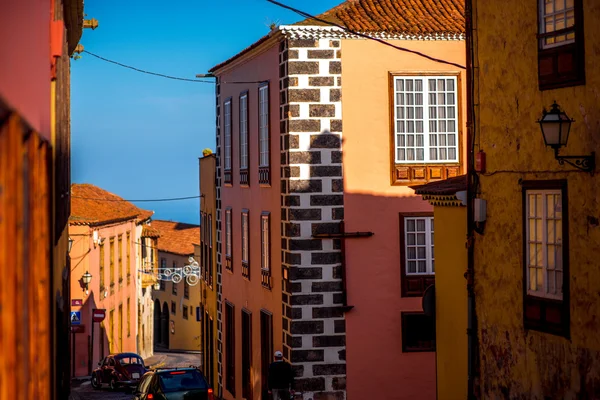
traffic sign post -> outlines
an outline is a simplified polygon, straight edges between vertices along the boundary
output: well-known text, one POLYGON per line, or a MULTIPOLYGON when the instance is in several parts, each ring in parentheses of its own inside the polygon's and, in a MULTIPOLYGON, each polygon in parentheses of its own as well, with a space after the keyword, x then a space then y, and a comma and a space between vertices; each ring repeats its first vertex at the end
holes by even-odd
POLYGON ((92 312, 91 338, 91 354, 88 361, 88 371, 90 376, 92 372, 92 367, 94 351, 94 341, 95 323, 101 322, 105 319, 106 313, 106 309, 93 309, 92 312))

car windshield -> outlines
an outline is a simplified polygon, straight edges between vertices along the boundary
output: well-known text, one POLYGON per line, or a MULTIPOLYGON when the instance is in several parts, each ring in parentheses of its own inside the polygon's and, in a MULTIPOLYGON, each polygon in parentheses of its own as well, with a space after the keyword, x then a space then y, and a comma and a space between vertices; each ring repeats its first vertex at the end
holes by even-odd
POLYGON ((143 366, 143 360, 140 358, 136 356, 122 356, 120 357, 116 357, 116 358, 122 366, 133 365, 138 365, 143 366))
POLYGON ((161 388, 165 393, 201 389, 207 389, 208 386, 202 375, 197 370, 181 370, 177 371, 162 372, 159 376, 161 388))

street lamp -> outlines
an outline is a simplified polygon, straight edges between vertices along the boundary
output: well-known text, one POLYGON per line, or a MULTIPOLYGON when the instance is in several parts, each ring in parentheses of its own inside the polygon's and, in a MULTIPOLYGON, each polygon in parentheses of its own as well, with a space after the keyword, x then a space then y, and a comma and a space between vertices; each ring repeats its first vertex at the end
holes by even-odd
POLYGON ((89 283, 90 283, 92 279, 92 275, 87 271, 86 271, 81 278, 82 283, 83 282, 85 288, 86 296, 89 292, 89 283))
POLYGON ((72 246, 74 241, 70 236, 68 239, 68 253, 70 253, 72 249, 72 246))
POLYGON ((567 144, 573 119, 569 118, 565 112, 561 110, 558 104, 554 102, 551 107, 550 111, 543 110, 543 115, 541 119, 537 121, 540 125, 545 145, 555 150, 555 157, 558 161, 560 165, 564 165, 565 162, 585 172, 593 172, 595 168, 595 153, 593 152, 588 156, 559 156, 559 149, 567 144))

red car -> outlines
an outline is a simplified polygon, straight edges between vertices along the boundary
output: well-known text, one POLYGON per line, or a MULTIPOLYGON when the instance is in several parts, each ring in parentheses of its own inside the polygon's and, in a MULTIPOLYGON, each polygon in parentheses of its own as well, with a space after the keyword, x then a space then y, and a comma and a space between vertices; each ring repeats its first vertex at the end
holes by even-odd
POLYGON ((93 371, 91 378, 91 384, 94 389, 98 389, 102 388, 103 384, 108 384, 112 390, 117 390, 120 388, 135 388, 138 384, 141 378, 147 371, 144 365, 143 359, 136 353, 120 353, 105 357, 102 361, 98 363, 99 367, 93 371))

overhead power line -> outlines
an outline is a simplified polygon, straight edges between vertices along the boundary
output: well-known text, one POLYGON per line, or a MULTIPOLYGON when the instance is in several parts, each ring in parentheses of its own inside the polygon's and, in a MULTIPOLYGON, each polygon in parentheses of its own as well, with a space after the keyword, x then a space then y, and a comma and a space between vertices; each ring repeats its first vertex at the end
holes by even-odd
POLYGON ((325 24, 336 27, 354 35, 367 39, 375 41, 398 50, 414 54, 436 62, 454 66, 462 69, 466 69, 466 67, 462 65, 441 59, 436 58, 417 51, 398 46, 381 39, 362 33, 350 29, 336 23, 319 18, 308 13, 274 0, 266 0, 266 1, 283 8, 291 11, 305 18, 310 18, 325 24))
POLYGON ((197 199, 201 197, 200 195, 198 196, 181 197, 175 198, 151 199, 112 199, 94 198, 86 197, 72 196, 72 198, 75 198, 87 200, 101 201, 114 202, 158 202, 179 201, 193 199, 197 199))
MULTIPOLYGON (((179 77, 158 73, 153 72, 145 70, 131 66, 112 60, 106 58, 88 51, 84 50, 83 52, 90 55, 103 61, 123 67, 138 72, 151 75, 169 79, 189 82, 214 84, 217 82, 212 80, 191 79, 179 77)), ((231 84, 260 84, 268 81, 224 81, 220 83, 231 84)))

